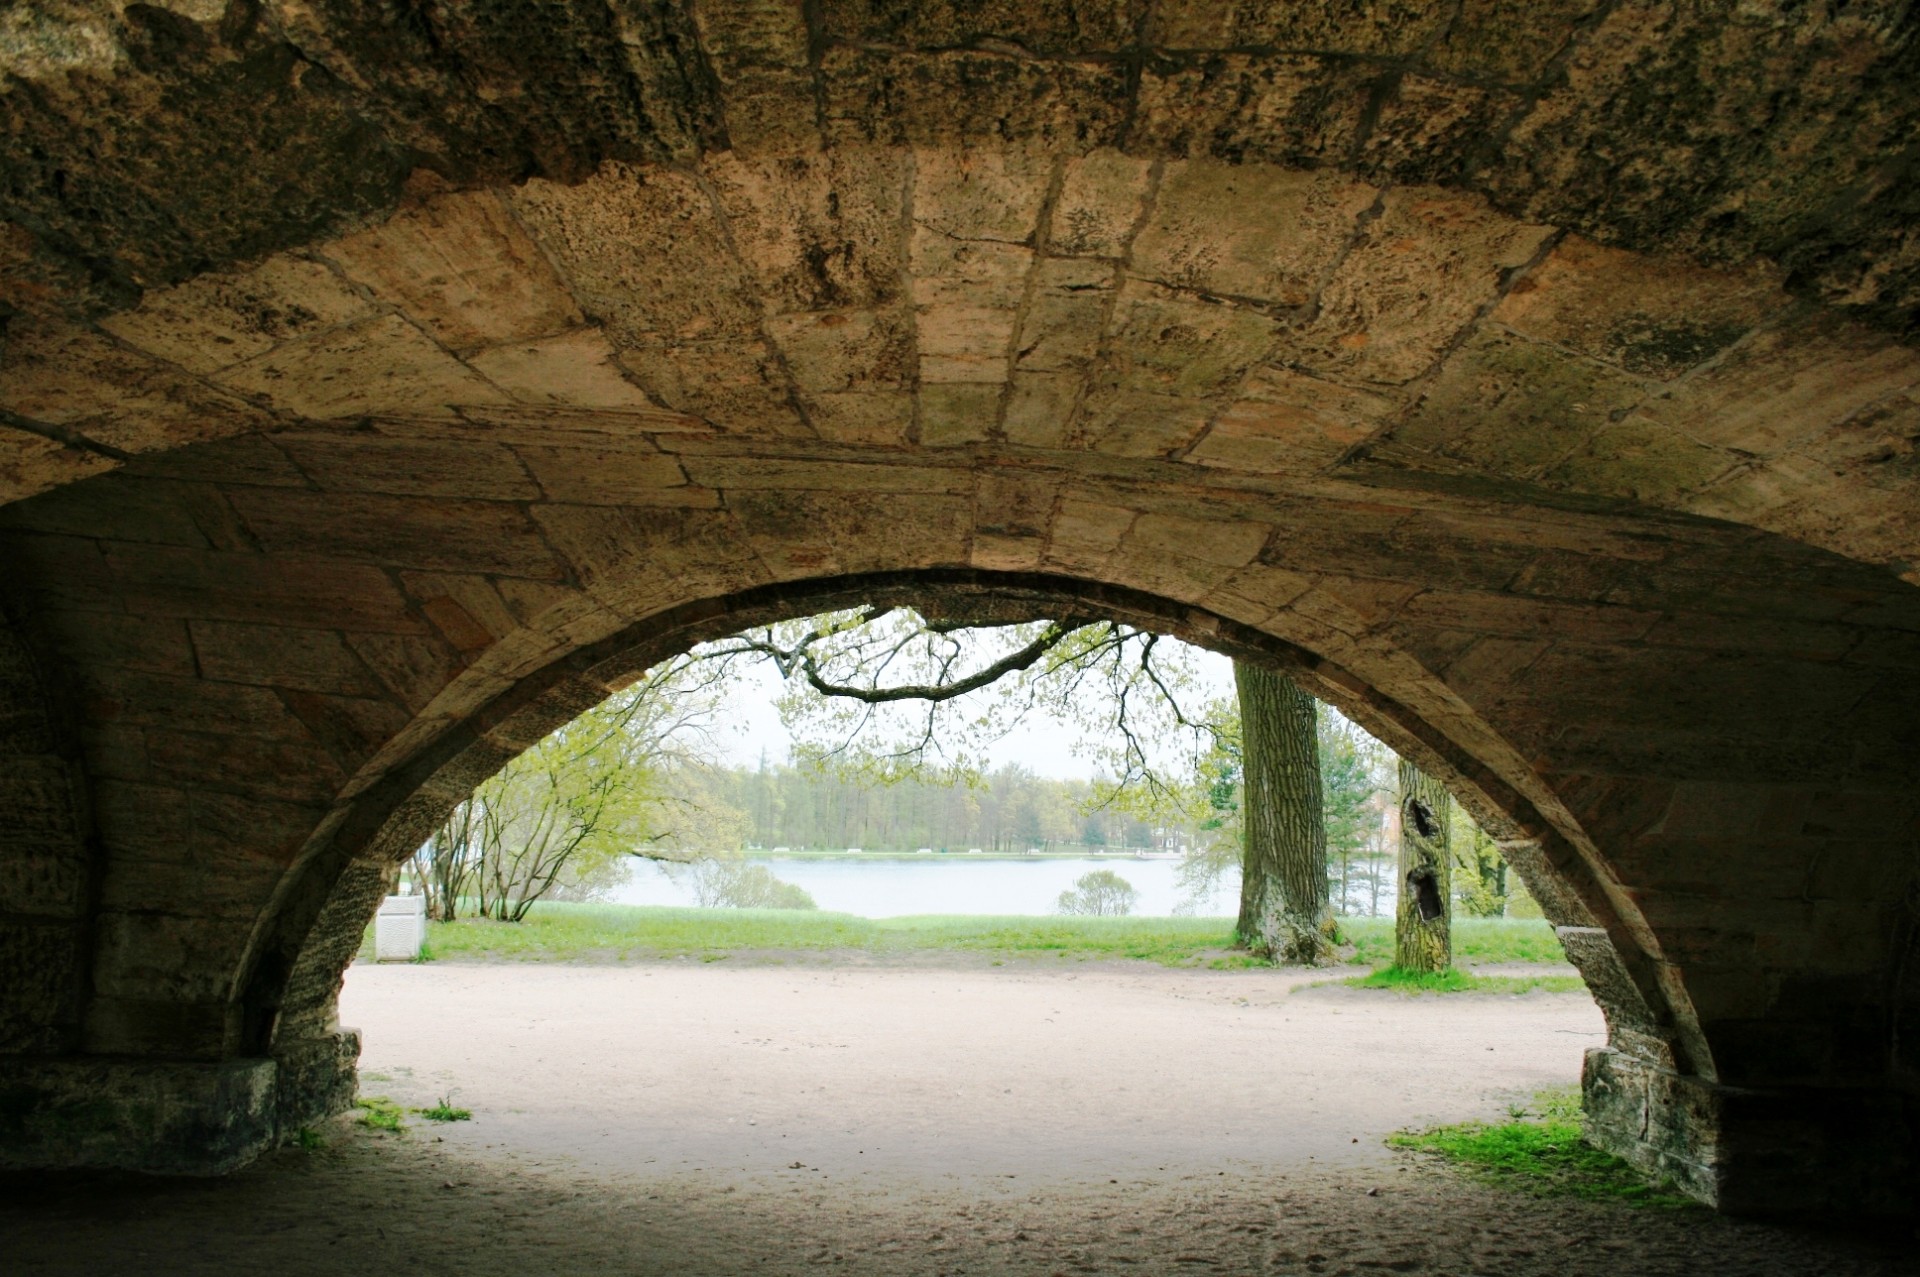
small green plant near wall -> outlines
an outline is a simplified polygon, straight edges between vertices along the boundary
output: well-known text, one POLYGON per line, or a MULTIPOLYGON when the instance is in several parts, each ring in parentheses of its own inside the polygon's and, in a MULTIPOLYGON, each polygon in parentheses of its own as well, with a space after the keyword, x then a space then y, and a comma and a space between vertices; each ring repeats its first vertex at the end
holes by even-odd
POLYGON ((291 1142, 297 1147, 303 1150, 312 1151, 324 1148, 326 1141, 320 1133, 312 1128, 303 1126, 293 1133, 291 1142))
POLYGON ((1477 1122, 1439 1127, 1420 1132, 1402 1131, 1388 1137, 1389 1146, 1437 1155, 1492 1183, 1534 1195, 1615 1201, 1637 1206, 1684 1210, 1699 1205, 1666 1183, 1656 1184, 1623 1160, 1588 1145, 1582 1140, 1580 1096, 1570 1088, 1538 1092, 1530 1105, 1509 1105, 1510 1122, 1496 1124, 1477 1122))
POLYGON ((404 1130, 405 1114, 403 1109, 393 1101, 384 1097, 366 1097, 355 1102, 361 1111, 358 1120, 360 1124, 374 1129, 400 1132, 404 1130))
POLYGON ((1545 992, 1581 992, 1585 987, 1578 975, 1479 976, 1453 968, 1440 972, 1421 972, 1390 966, 1363 976, 1349 978, 1342 982, 1356 988, 1389 989, 1407 994, 1424 993, 1460 993, 1471 992, 1519 994, 1537 990, 1545 992))
POLYGON ((450 1102, 450 1096, 441 1097, 434 1106, 413 1110, 420 1115, 432 1122, 448 1122, 467 1121, 472 1119, 472 1114, 469 1109, 453 1107, 450 1102))

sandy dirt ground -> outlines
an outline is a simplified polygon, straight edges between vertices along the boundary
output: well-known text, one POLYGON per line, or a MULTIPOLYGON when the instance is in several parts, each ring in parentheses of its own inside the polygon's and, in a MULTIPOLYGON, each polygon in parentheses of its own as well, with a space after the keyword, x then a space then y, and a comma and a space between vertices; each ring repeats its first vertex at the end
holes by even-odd
POLYGON ((783 1274, 817 1270, 902 1275, 1227 1272, 1326 1274, 1886 1274, 1916 1272, 1909 1246, 1668 1212, 1520 1197, 1383 1146, 1385 1134, 1406 1126, 1503 1115, 1509 1103, 1577 1079, 1582 1050, 1603 1040, 1601 1018, 1585 995, 1410 997, 1304 984, 1293 973, 1170 971, 1140 964, 872 966, 677 962, 622 965, 450 965, 355 967, 342 1000, 343 1018, 366 1031, 362 1092, 421 1107, 448 1096, 475 1120, 386 1134, 336 1122, 320 1150, 284 1149, 234 1177, 193 1184, 95 1176, 0 1180, 0 1274, 783 1274))

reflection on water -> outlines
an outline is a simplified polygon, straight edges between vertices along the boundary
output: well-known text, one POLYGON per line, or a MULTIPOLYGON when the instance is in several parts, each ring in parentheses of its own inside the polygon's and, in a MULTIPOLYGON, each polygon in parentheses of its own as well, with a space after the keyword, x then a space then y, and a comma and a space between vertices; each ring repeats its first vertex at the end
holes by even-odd
MULTIPOLYGON (((856 854, 833 860, 772 859, 765 862, 777 877, 808 890, 821 909, 877 918, 913 914, 987 914, 1038 915, 1054 913, 1057 897, 1079 877, 1097 868, 1111 869, 1138 892, 1132 913, 1136 916, 1163 916, 1178 912, 1230 917, 1237 911, 1239 876, 1236 869, 1224 876, 1213 893, 1193 903, 1178 883, 1178 860, 1140 860, 1121 855, 1075 859, 999 860, 950 854, 902 859, 863 858, 856 854)), ((611 898, 619 904, 692 906, 693 895, 660 866, 642 861, 611 898)))

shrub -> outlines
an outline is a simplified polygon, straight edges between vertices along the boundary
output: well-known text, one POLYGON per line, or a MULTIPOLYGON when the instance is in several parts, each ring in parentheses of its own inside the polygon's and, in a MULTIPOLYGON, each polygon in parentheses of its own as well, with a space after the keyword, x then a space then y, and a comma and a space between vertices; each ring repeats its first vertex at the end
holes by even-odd
POLYGON ((758 908, 800 910, 812 910, 818 907, 808 892, 796 885, 779 880, 766 866, 730 859, 709 859, 695 863, 691 871, 696 900, 702 907, 758 908))
POLYGON ((1106 916, 1121 916, 1130 913, 1138 894, 1127 881, 1111 870, 1102 869, 1090 872, 1077 879, 1073 888, 1059 894, 1056 911, 1063 914, 1106 916))

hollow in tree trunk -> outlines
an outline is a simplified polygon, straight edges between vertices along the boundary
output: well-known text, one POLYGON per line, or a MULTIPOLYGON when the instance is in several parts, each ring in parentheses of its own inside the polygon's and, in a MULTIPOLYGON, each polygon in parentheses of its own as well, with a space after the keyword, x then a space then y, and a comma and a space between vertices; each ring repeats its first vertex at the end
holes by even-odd
POLYGON ((1266 668, 1236 662, 1234 668, 1241 714, 1243 787, 1242 818, 1244 836, 1241 903, 1236 934, 1248 947, 1279 962, 1314 965, 1333 957, 1326 859, 1326 845, 1317 731, 1317 702, 1285 676, 1266 668))
POLYGON ((1438 973, 1451 966, 1451 862, 1449 842, 1451 802, 1445 787, 1404 758, 1399 762, 1400 886, 1396 916, 1395 965, 1407 970, 1438 973))

